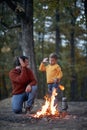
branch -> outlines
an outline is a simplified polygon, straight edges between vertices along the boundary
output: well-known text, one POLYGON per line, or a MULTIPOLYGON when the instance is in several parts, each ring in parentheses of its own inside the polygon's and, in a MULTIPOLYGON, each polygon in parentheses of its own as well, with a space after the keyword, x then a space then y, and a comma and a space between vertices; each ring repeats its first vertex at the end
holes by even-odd
POLYGON ((0 21, 1 25, 3 25, 6 29, 10 27, 9 26, 1 20, 0 21))
POLYGON ((16 4, 11 1, 13 0, 5 0, 5 1, 10 8, 14 11, 22 18, 26 19, 25 9, 24 11, 23 7, 19 6, 21 5, 16 5, 16 4))
POLYGON ((22 27, 21 26, 20 22, 19 24, 16 24, 9 26, 9 29, 16 28, 22 27))
POLYGON ((16 24, 9 26, 4 22, 2 21, 0 21, 1 25, 3 25, 6 29, 10 29, 22 27, 21 26, 20 22, 19 24, 16 24))
POLYGON ((16 5, 10 0, 5 0, 5 1, 10 8, 14 11, 16 10, 17 5, 16 5))
POLYGON ((0 5, 2 2, 6 2, 7 5, 16 13, 21 17, 19 18, 22 18, 26 20, 28 23, 28 19, 29 19, 26 15, 24 8, 19 5, 15 4, 12 0, 0 0, 0 5))

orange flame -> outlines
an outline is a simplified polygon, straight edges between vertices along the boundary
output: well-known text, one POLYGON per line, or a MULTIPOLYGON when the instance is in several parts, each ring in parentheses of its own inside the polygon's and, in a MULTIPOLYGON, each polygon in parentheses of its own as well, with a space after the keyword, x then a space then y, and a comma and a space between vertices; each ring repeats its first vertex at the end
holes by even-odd
POLYGON ((42 117, 48 115, 54 115, 58 116, 59 115, 59 111, 58 110, 57 105, 54 105, 55 97, 57 94, 55 87, 52 93, 52 96, 51 97, 45 96, 45 101, 46 99, 44 106, 43 104, 42 109, 35 114, 34 117, 38 117, 36 118, 42 117))
POLYGON ((64 91, 64 89, 65 89, 63 85, 59 85, 60 90, 64 91))

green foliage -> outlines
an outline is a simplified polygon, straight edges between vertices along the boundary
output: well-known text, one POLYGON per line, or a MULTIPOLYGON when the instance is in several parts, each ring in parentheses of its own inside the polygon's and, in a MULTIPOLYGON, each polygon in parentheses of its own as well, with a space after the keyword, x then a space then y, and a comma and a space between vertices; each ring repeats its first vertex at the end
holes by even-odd
POLYGON ((19 30, 20 29, 11 29, 10 31, 9 27, 13 24, 14 24, 14 21, 16 17, 14 13, 12 12, 10 8, 8 8, 4 3, 4 7, 3 5, 1 5, 0 6, 0 14, 1 18, 0 31, 0 98, 3 99, 1 98, 6 98, 6 94, 8 97, 11 93, 11 85, 9 77, 9 75, 8 75, 11 68, 13 68, 13 57, 18 55, 22 52, 21 51, 19 43, 19 40, 17 36, 18 36, 19 30), (2 11, 2 6, 3 6, 3 10, 2 11))

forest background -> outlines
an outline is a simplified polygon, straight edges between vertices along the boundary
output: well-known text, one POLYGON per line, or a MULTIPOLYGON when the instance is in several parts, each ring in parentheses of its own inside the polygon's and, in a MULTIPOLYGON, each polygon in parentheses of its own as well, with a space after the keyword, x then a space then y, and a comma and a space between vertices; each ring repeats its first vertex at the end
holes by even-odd
POLYGON ((38 98, 43 98, 43 97, 47 92, 46 76, 45 73, 41 73, 38 69, 40 64, 44 57, 48 57, 50 53, 55 52, 58 54, 58 63, 61 67, 63 72, 63 77, 61 83, 61 84, 65 86, 65 89, 63 94, 67 96, 68 100, 75 101, 86 101, 87 99, 87 1, 85 0, 0 0, 0 99, 3 99, 12 96, 11 94, 12 88, 10 80, 8 75, 9 71, 13 68, 13 63, 14 57, 22 55, 24 55, 28 56, 30 62, 30 66, 32 69, 37 78, 38 82, 38 98))

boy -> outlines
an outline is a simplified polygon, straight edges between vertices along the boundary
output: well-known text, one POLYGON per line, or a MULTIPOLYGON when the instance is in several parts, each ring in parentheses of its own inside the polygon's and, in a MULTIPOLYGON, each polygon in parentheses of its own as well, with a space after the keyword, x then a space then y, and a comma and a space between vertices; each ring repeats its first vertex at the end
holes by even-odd
POLYGON ((51 53, 49 57, 49 63, 47 66, 46 63, 48 63, 48 58, 44 58, 40 65, 39 70, 43 72, 45 71, 46 73, 47 82, 48 86, 48 93, 51 94, 52 94, 53 89, 56 88, 59 92, 59 87, 58 89, 59 83, 60 81, 63 75, 63 74, 60 67, 57 63, 58 57, 56 53, 51 53))

